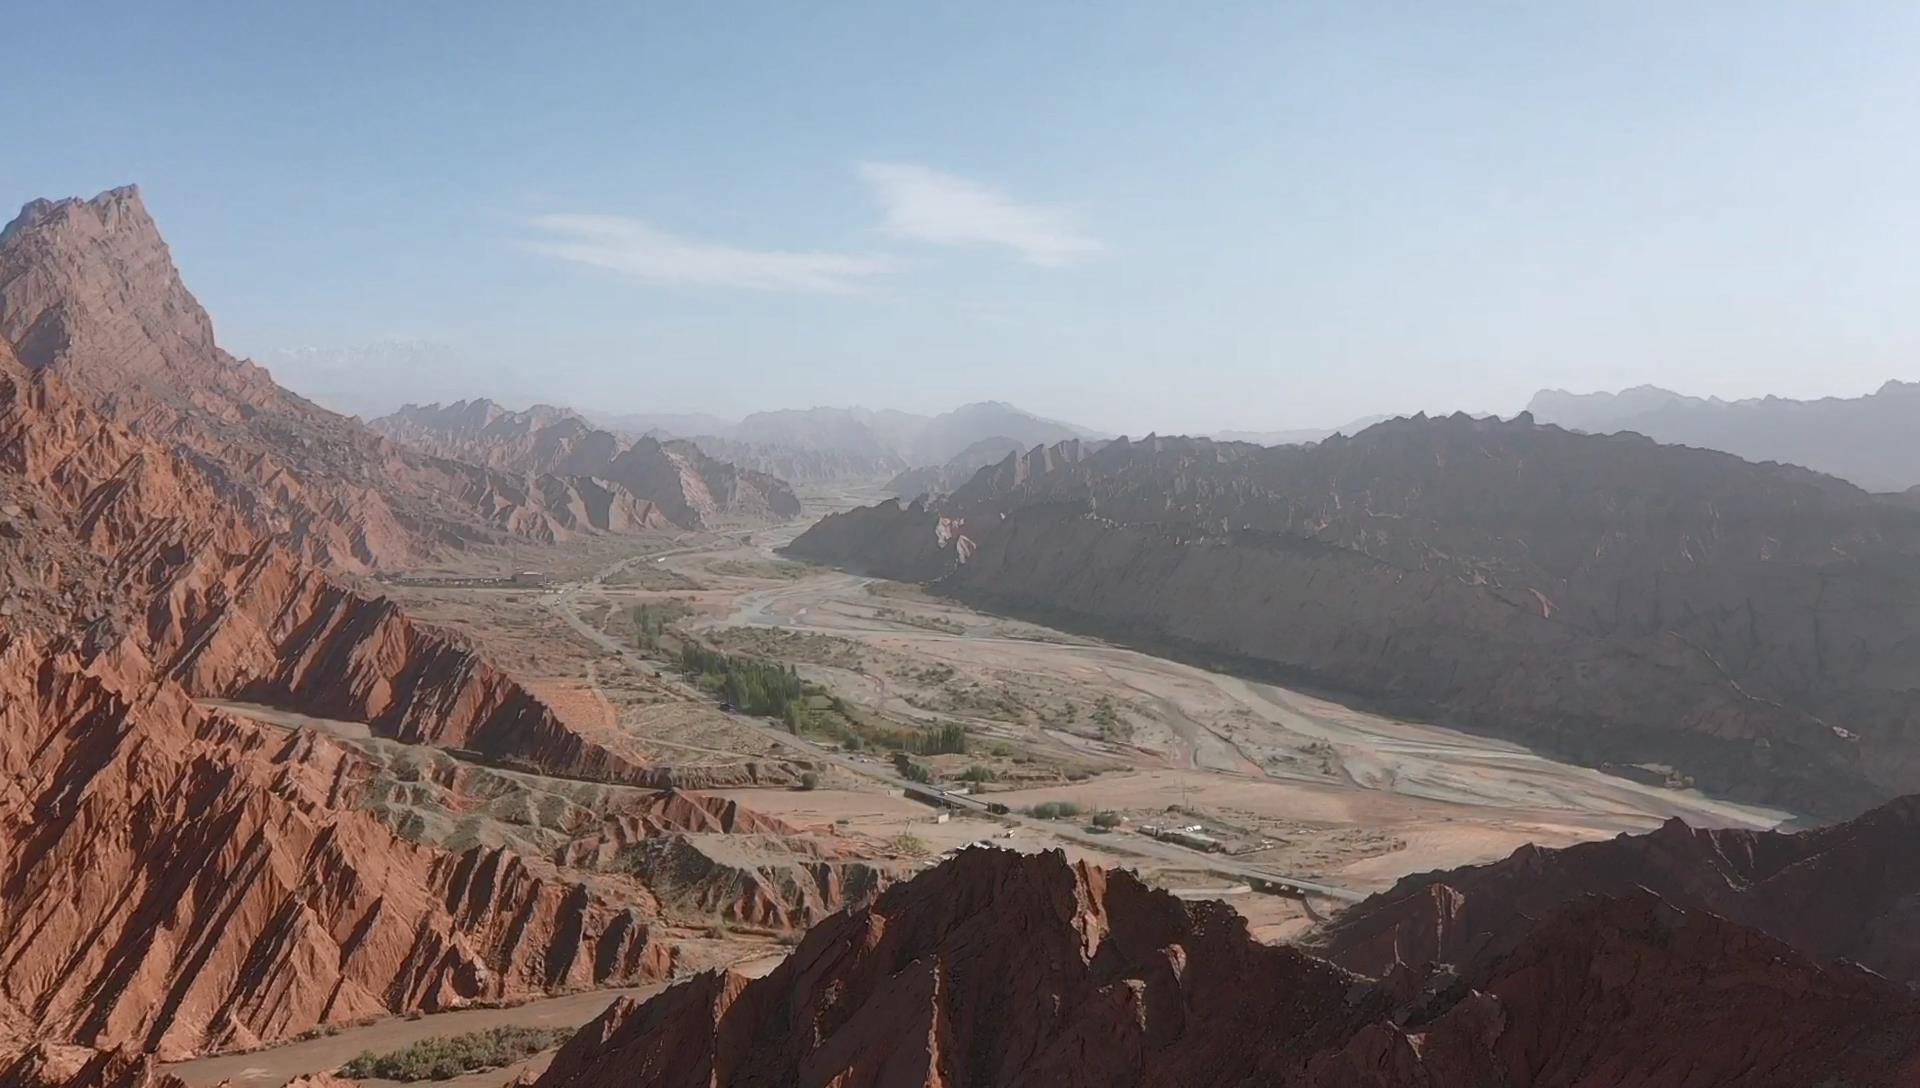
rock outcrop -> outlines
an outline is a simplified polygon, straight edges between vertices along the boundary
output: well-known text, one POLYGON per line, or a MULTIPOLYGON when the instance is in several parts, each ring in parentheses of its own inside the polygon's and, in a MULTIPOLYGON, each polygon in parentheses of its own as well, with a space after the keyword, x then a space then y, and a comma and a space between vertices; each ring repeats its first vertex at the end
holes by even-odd
POLYGON ((572 728, 525 688, 449 636, 420 627, 388 600, 368 598, 316 569, 258 523, 213 466, 188 452, 166 448, 93 410, 52 371, 25 372, 0 347, 0 472, 11 495, 13 535, 0 533, 0 567, 13 573, 5 606, 50 628, 126 632, 159 671, 182 682, 194 695, 268 702, 322 716, 363 721, 387 735, 512 758, 557 772, 643 784, 660 778, 572 728))
POLYGON ((183 283, 156 226, 132 186, 87 200, 33 201, 0 234, 0 334, 29 370, 56 373, 78 401, 150 439, 200 462, 234 508, 281 539, 302 558, 340 569, 404 566, 448 546, 517 534, 547 540, 587 531, 629 531, 650 525, 648 509, 579 489, 568 480, 515 474, 413 452, 279 387, 264 369, 225 353, 215 341, 211 320, 183 283))
POLYGON ((1920 797, 1905 797, 1840 825, 1795 833, 1692 828, 1675 819, 1653 832, 1557 849, 1524 846, 1498 863, 1404 877, 1394 887, 1344 911, 1315 935, 1311 947, 1336 963, 1370 975, 1433 961, 1467 965, 1502 952, 1567 903, 1590 895, 1623 896, 1644 888, 1689 911, 1708 910, 1779 939, 1820 962, 1851 961, 1898 981, 1920 984, 1920 855, 1912 847, 1920 838, 1920 797))
POLYGON ((1243 920, 1219 902, 1184 903, 1125 874, 1070 864, 1058 856, 969 849, 938 869, 884 894, 869 909, 825 921, 772 973, 758 980, 708 973, 643 1003, 622 1000, 564 1045, 538 1083, 545 1088, 785 1084, 806 1088, 932 1088, 939 1085, 1052 1086, 1297 1086, 1407 1088, 1447 1085, 1760 1085, 1905 1083, 1920 1073, 1920 1001, 1902 987, 1853 968, 1820 968, 1780 943, 1704 912, 1681 910, 1647 895, 1575 902, 1499 960, 1466 973, 1404 971, 1377 984, 1293 949, 1253 942, 1243 920))
POLYGON ((103 1050, 70 1045, 40 1042, 8 1054, 0 1054, 0 1088, 188 1088, 183 1080, 160 1071, 159 1063, 152 1055, 122 1048, 103 1050))
POLYGON ((887 884, 911 871, 908 867, 871 859, 872 850, 836 837, 806 837, 789 824, 750 810, 731 799, 668 789, 603 816, 597 824, 583 827, 556 851, 554 861, 569 869, 630 874, 661 900, 693 916, 715 917, 780 930, 803 929, 836 912, 866 904, 887 884))
POLYGON ((563 409, 541 406, 514 413, 488 400, 472 400, 443 405, 409 406, 369 424, 378 432, 421 451, 514 473, 586 481, 629 495, 683 528, 696 529, 718 525, 731 518, 781 519, 798 515, 801 506, 784 480, 709 456, 693 443, 645 437, 630 443, 563 409))
POLYGON ((447 854, 401 841, 376 819, 342 802, 348 756, 314 733, 286 733, 197 709, 179 685, 150 677, 138 648, 126 643, 99 654, 0 633, 0 855, 0 1016, 15 1035, 151 1050, 166 1056, 283 1039, 319 1024, 669 974, 674 952, 651 935, 651 903, 607 904, 581 886, 543 881, 505 851, 447 854))
MULTIPOLYGON (((684 770, 649 766, 604 722, 573 723, 453 635, 417 624, 393 602, 358 590, 357 571, 511 531, 534 537, 666 525, 658 509, 609 484, 500 470, 411 452, 280 390, 264 372, 219 352, 204 313, 185 291, 136 195, 128 189, 87 202, 35 203, 0 236, 0 965, 0 1043, 49 1043, 18 1052, 5 1076, 25 1084, 173 1088, 144 1058, 276 1042, 323 1024, 665 977, 677 967, 678 946, 659 937, 663 906, 640 879, 570 881, 544 856, 487 846, 452 851, 406 840, 359 803, 371 797, 372 759, 309 730, 286 730, 199 707, 196 699, 231 698, 369 724, 375 735, 462 751, 465 761, 634 786, 782 778, 786 769, 752 764, 684 770)), ((650 816, 753 827, 752 813, 670 800, 650 816)))
POLYGON ((1811 472, 1626 436, 1587 437, 1529 421, 1400 419, 1311 447, 1263 448, 1189 438, 1065 444, 1011 457, 933 505, 885 504, 826 519, 792 544, 795 554, 924 581, 980 604, 1029 613, 1369 698, 1391 710, 1504 736, 1589 763, 1654 761, 1676 766, 1707 788, 1842 815, 1920 787, 1920 745, 1909 728, 1920 708, 1920 646, 1906 635, 1920 620, 1920 512, 1811 472))

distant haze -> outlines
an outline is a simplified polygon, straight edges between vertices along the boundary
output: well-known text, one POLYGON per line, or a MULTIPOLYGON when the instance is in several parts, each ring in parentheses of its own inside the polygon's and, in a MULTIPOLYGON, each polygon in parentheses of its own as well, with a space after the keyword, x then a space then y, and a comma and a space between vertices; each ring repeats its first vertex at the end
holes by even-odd
POLYGON ((1920 383, 1888 382, 1870 396, 1802 401, 1772 397, 1735 401, 1687 396, 1651 385, 1613 393, 1573 394, 1555 390, 1538 393, 1528 405, 1537 421, 1598 433, 1633 431, 1666 443, 1717 449, 1757 462, 1776 461, 1807 467, 1846 479, 1871 491, 1897 491, 1920 486, 1920 383))

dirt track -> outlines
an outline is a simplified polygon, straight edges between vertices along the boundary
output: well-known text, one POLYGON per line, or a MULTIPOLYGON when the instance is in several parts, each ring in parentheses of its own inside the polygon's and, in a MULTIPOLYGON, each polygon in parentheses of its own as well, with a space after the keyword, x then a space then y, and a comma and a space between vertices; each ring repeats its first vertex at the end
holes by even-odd
MULTIPOLYGON (((1351 836, 1297 852, 1313 874, 1364 888, 1382 887, 1408 872, 1499 858, 1527 840, 1552 845, 1647 829, 1673 816, 1698 825, 1772 827, 1792 814, 1646 784, 1551 759, 1513 743, 1359 711, 1332 701, 979 612, 844 572, 818 570, 771 585, 742 583, 726 614, 706 620, 709 629, 756 627, 832 636, 901 659, 953 669, 960 677, 1017 677, 1039 689, 1100 691, 1121 698, 1137 725, 1123 745, 1048 729, 1034 739, 1076 748, 1126 769, 1085 782, 995 795, 1013 806, 1045 800, 1075 800, 1089 807, 1151 812, 1177 804, 1244 816, 1303 844, 1317 828, 1377 830, 1381 840, 1370 844, 1351 836)), ((845 698, 899 716, 914 717, 882 676, 802 666, 845 698)), ((682 552, 665 558, 667 568, 712 582, 710 563, 718 556, 768 558, 801 527, 787 526, 754 534, 750 544, 727 551, 682 552)))
MULTIPOLYGON (((237 1085, 275 1088, 293 1077, 310 1072, 335 1069, 364 1051, 386 1052, 429 1038, 510 1025, 545 1027, 579 1026, 599 1015, 616 998, 624 995, 647 996, 664 987, 662 985, 595 991, 539 1000, 514 1007, 454 1011, 411 1020, 396 1018, 342 1030, 339 1034, 247 1053, 204 1058, 169 1065, 164 1068, 196 1088, 230 1079, 237 1085)), ((496 1070, 494 1083, 504 1082, 509 1076, 496 1070)))

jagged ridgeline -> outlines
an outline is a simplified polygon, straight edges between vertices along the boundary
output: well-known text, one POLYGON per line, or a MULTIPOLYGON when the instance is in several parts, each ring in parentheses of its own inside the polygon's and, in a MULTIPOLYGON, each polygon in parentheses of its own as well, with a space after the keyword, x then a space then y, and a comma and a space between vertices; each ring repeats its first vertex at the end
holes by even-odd
MULTIPOLYGON (((9 861, 0 910, 0 1039, 13 1083, 81 1088, 152 1081, 151 1054, 167 1057, 282 1041, 327 1024, 668 977, 683 965, 681 943, 660 934, 669 910, 630 869, 619 886, 567 877, 550 862, 487 846, 451 850, 404 838, 358 804, 374 771, 360 751, 313 730, 283 730, 202 703, 224 698, 365 724, 377 738, 459 750, 466 757, 598 784, 672 785, 685 775, 652 765, 617 735, 581 727, 460 639, 416 622, 392 600, 362 592, 362 574, 509 540, 655 531, 668 524, 655 502, 596 479, 504 470, 411 450, 280 388, 265 371, 223 352, 133 188, 86 200, 34 201, 0 235, 0 775, 0 851, 9 861)), ((769 925, 837 909, 844 887, 871 889, 879 874, 819 852, 798 875, 762 876, 717 862, 683 895, 713 898, 702 911, 746 910, 769 925)), ((666 816, 608 811, 595 835, 622 846, 666 816)), ((699 768, 702 783, 791 779, 784 769, 741 763, 699 768)), ((675 811, 704 811, 671 795, 675 811)))
POLYGON ((1657 443, 1635 435, 1585 436, 1520 417, 1507 422, 1459 417, 1397 419, 1308 447, 1270 447, 1179 438, 1066 443, 1009 456, 935 502, 873 506, 826 518, 793 542, 793 554, 925 582, 972 602, 1369 700, 1389 710, 1512 739, 1591 764, 1660 762, 1711 790, 1816 813, 1849 814, 1920 785, 1920 640, 1920 509, 1804 469, 1657 443))

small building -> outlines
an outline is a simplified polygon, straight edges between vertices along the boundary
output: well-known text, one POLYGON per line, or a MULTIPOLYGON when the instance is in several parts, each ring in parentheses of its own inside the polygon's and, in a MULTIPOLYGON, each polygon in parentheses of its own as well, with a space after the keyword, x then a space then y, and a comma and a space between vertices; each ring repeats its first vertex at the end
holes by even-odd
POLYGON ((534 570, 527 570, 513 573, 511 583, 517 586, 544 587, 549 583, 550 579, 545 572, 534 570))

